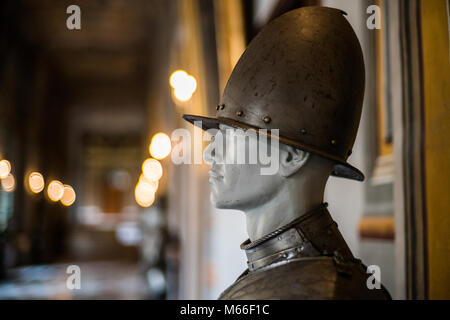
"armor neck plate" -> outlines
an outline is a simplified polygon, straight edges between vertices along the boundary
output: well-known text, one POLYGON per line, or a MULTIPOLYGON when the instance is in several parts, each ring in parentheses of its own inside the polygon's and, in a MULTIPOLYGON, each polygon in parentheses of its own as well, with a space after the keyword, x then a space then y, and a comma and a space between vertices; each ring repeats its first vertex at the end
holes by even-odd
POLYGON ((247 255, 249 271, 253 271, 267 266, 271 264, 304 257, 331 256, 340 261, 353 260, 353 256, 337 228, 337 224, 333 220, 327 209, 327 204, 325 203, 288 224, 253 242, 248 239, 240 245, 247 255))

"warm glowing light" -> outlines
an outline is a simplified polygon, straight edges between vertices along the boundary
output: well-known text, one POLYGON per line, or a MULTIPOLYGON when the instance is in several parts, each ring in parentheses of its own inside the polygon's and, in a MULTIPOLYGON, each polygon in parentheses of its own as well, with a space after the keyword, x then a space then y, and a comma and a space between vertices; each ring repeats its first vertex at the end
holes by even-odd
POLYGON ((0 179, 4 179, 5 178, 10 174, 11 168, 10 164, 8 160, 1 160, 0 163, 0 179))
POLYGON ((186 87, 186 90, 188 90, 192 92, 193 94, 196 91, 197 87, 197 82, 194 76, 189 75, 185 80, 184 86, 186 87))
POLYGON ((28 185, 30 189, 33 193, 39 193, 43 190, 45 185, 43 175, 38 172, 31 172, 28 179, 28 185))
POLYGON ((47 192, 49 198, 53 201, 59 201, 62 197, 64 193, 64 186, 60 181, 54 180, 48 185, 47 192))
POLYGON ((170 80, 170 84, 172 87, 175 98, 183 102, 188 101, 193 95, 197 88, 197 82, 194 76, 188 75, 184 70, 178 70, 171 74, 170 80))
POLYGON ((60 200, 63 205, 68 207, 69 206, 70 206, 75 202, 76 198, 76 194, 73 188, 69 185, 64 185, 63 194, 60 200))
POLYGON ((146 178, 142 173, 141 175, 138 184, 139 185, 153 193, 156 193, 157 189, 158 189, 159 183, 157 180, 150 180, 146 178))
POLYGON ((150 199, 142 199, 138 196, 136 196, 136 202, 137 202, 139 206, 146 208, 151 206, 152 205, 153 205, 155 199, 154 196, 150 199))
POLYGON ((142 207, 149 207, 154 203, 155 199, 155 192, 152 192, 152 190, 143 184, 139 182, 135 189, 135 199, 138 204, 142 207))
POLYGON ((1 180, 1 184, 4 191, 9 192, 10 192, 14 191, 15 187, 15 180, 13 175, 12 174, 8 174, 6 177, 1 180))
POLYGON ((159 161, 158 160, 149 158, 149 159, 145 160, 142 166, 142 170, 144 175, 148 180, 153 181, 157 181, 161 178, 163 171, 162 167, 159 161))
POLYGON ((184 88, 175 88, 173 92, 175 97, 180 101, 183 102, 190 100, 193 94, 194 93, 192 93, 184 88))
POLYGON ((180 86, 183 81, 188 75, 185 71, 181 70, 176 70, 175 73, 174 71, 170 77, 170 84, 172 88, 176 88, 176 87, 180 86))
POLYGON ((163 159, 169 155, 171 151, 171 141, 168 135, 164 133, 157 133, 152 138, 149 150, 152 157, 159 160, 163 159))

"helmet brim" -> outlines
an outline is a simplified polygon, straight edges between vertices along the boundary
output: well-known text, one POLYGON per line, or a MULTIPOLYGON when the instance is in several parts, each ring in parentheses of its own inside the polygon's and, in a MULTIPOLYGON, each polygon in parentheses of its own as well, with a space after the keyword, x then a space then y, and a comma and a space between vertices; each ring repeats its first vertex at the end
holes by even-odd
MULTIPOLYGON (((351 165, 346 161, 335 156, 326 153, 315 148, 295 140, 289 139, 280 135, 281 136, 275 136, 280 142, 326 158, 335 162, 333 169, 332 175, 338 177, 346 178, 351 180, 364 181, 364 174, 355 167, 351 165)), ((261 128, 256 127, 228 118, 221 117, 215 118, 193 115, 185 114, 181 117, 187 121, 205 130, 212 129, 219 129, 219 125, 222 124, 237 128, 246 129, 244 130, 253 129, 259 133, 271 136, 269 131, 268 133, 260 132, 261 128)))

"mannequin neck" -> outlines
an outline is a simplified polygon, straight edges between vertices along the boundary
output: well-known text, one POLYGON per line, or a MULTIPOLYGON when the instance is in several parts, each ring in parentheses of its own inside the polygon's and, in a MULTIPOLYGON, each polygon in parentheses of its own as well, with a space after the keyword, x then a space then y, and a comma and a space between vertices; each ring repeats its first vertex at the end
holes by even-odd
POLYGON ((323 198, 326 181, 314 181, 314 183, 307 182, 302 179, 288 179, 281 189, 279 189, 277 194, 268 201, 260 206, 245 210, 247 230, 250 241, 254 241, 266 235, 298 218, 309 211, 318 207, 323 203, 323 198))

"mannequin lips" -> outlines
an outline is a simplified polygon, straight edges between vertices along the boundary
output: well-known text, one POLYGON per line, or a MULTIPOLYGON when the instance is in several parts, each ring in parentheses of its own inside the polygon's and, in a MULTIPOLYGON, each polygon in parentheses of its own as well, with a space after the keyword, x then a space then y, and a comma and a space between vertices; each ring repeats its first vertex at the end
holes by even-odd
POLYGON ((209 171, 209 175, 210 177, 209 182, 211 183, 215 181, 222 180, 223 178, 224 177, 212 169, 210 170, 209 171))

